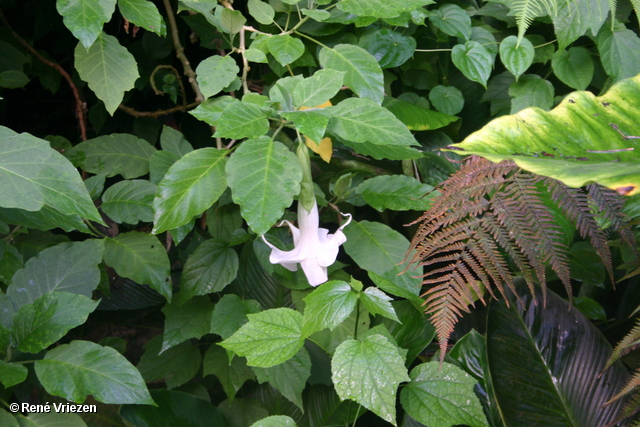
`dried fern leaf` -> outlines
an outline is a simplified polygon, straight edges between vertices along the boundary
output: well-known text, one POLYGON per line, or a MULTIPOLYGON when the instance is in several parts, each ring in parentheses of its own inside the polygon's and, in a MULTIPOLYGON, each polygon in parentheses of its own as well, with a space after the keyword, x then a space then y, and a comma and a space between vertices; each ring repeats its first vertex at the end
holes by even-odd
POLYGON ((614 362, 622 357, 627 354, 634 349, 640 344, 640 318, 637 318, 636 324, 628 334, 617 344, 612 353, 606 365, 605 369, 611 366, 614 362))

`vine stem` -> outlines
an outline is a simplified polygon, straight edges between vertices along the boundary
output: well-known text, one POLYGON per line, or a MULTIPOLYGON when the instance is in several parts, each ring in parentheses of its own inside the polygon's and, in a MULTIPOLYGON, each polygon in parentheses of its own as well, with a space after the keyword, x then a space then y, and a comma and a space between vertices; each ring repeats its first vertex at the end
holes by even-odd
POLYGON ((416 49, 413 51, 418 52, 450 52, 453 50, 451 49, 416 49))
POLYGON ((171 65, 158 65, 153 71, 149 79, 152 88, 157 95, 162 95, 166 93, 160 90, 156 87, 155 80, 155 76, 157 72, 161 69, 168 69, 172 71, 176 78, 179 85, 182 101, 183 108, 187 104, 186 96, 186 92, 178 71, 171 65))
POLYGON ((196 101, 203 102, 205 99, 196 80, 196 74, 193 70, 187 57, 184 52, 184 47, 180 44, 179 34, 175 17, 170 1, 171 0, 163 0, 164 5, 166 10, 172 37, 172 39, 176 55, 183 65, 184 71, 193 90, 196 95, 196 101))
POLYGON ((78 89, 71 77, 63 67, 56 63, 45 58, 32 46, 17 33, 12 27, 0 8, 0 20, 5 27, 9 29, 15 39, 34 57, 46 65, 55 69, 66 80, 72 91, 75 100, 76 118, 77 119, 80 132, 80 137, 83 142, 87 140, 86 122, 85 118, 86 106, 82 100, 78 89))
POLYGON ((121 104, 117 107, 121 110, 134 117, 146 117, 155 118, 174 113, 179 112, 185 112, 201 104, 201 102, 197 101, 189 104, 173 107, 168 109, 151 112, 138 111, 134 109, 123 104, 121 104))

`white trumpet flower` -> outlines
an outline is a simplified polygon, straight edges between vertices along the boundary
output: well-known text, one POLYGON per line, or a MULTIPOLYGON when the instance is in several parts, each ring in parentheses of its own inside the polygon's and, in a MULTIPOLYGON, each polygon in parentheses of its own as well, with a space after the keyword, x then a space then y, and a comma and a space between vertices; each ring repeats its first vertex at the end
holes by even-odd
POLYGON ((341 214, 349 217, 348 221, 344 224, 333 234, 329 234, 329 230, 319 227, 319 217, 317 205, 314 199, 311 211, 306 210, 302 203, 298 203, 298 228, 286 220, 279 224, 280 226, 285 223, 288 225, 293 235, 294 249, 290 251, 280 250, 270 243, 262 236, 263 241, 272 249, 269 260, 273 264, 279 264, 291 271, 296 271, 299 263, 310 285, 315 287, 327 281, 327 267, 333 264, 337 257, 340 245, 348 240, 342 230, 351 222, 351 214, 341 214))

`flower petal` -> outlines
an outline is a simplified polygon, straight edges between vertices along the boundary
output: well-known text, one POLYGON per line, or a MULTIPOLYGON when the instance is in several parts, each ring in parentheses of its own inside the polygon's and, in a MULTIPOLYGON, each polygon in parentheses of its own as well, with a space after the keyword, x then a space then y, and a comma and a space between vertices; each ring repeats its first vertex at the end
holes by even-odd
POLYGON ((327 268, 319 265, 316 258, 308 258, 301 261, 301 266, 310 285, 315 287, 327 281, 328 279, 327 272, 327 268))

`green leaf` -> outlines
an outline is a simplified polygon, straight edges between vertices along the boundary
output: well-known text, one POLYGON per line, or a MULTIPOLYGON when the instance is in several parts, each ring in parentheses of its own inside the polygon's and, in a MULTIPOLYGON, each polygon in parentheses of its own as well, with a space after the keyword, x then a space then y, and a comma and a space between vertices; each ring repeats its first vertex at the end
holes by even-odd
POLYGON ((299 352, 290 359, 280 364, 267 368, 254 367, 257 379, 260 384, 267 382, 275 388, 286 398, 302 410, 304 410, 303 405, 302 393, 305 388, 307 380, 311 374, 311 360, 308 351, 303 347, 299 352))
POLYGON ((220 22, 223 28, 228 32, 232 34, 235 34, 241 31, 243 26, 246 22, 246 20, 240 11, 232 10, 227 8, 223 8, 220 14, 220 22))
POLYGON ((580 47, 573 47, 568 50, 557 51, 552 58, 552 66, 554 73, 561 81, 574 89, 581 90, 585 90, 592 81, 595 69, 591 54, 587 49, 580 47))
POLYGON ((519 423, 526 425, 552 425, 603 426, 614 422, 624 402, 620 400, 607 404, 628 380, 629 375, 625 367, 619 362, 605 370, 606 363, 612 351, 610 344, 598 329, 576 309, 570 310, 569 304, 550 290, 546 290, 546 303, 544 308, 540 303, 543 299, 542 291, 536 287, 533 297, 525 283, 519 282, 516 289, 521 299, 521 303, 516 303, 513 297, 509 308, 504 302, 490 304, 487 319, 487 347, 488 369, 504 426, 519 423))
POLYGON ((464 44, 457 44, 452 51, 451 57, 454 64, 468 79, 481 84, 486 88, 486 84, 491 72, 493 64, 493 58, 486 48, 476 41, 468 41, 464 44))
POLYGON ((410 292, 418 294, 422 284, 420 277, 410 277, 419 274, 414 270, 409 270, 402 274, 404 267, 400 265, 405 258, 406 253, 409 248, 409 241, 398 232, 379 222, 362 221, 358 222, 354 221, 344 230, 347 240, 344 245, 346 251, 361 268, 379 275, 410 292))
POLYGON ((223 57, 218 55, 214 55, 206 59, 199 64, 196 69, 197 81, 203 94, 205 99, 217 94, 232 83, 235 79, 240 71, 234 58, 229 55, 223 57))
POLYGON ((284 35, 274 35, 269 38, 267 44, 270 52, 279 63, 283 66, 290 64, 302 56, 305 50, 305 47, 301 40, 285 33, 284 35))
POLYGON ((364 292, 360 294, 360 300, 363 305, 372 316, 379 315, 393 320, 397 322, 400 322, 391 303, 392 298, 376 287, 368 287, 364 292))
POLYGON ((429 20, 439 29, 446 34, 455 37, 461 37, 469 40, 471 36, 471 19, 468 13, 458 5, 452 4, 443 4, 438 10, 434 10, 429 16, 429 20))
POLYGON ((342 71, 338 71, 330 69, 322 69, 317 71, 310 77, 303 80, 296 85, 293 94, 293 106, 298 107, 305 106, 309 108, 323 104, 335 96, 340 90, 342 86, 344 77, 346 73, 342 71))
POLYGON ((293 122, 299 132, 315 141, 321 141, 323 138, 330 119, 330 112, 324 109, 308 109, 310 110, 298 111, 289 111, 281 113, 282 117, 293 122))
POLYGON ((238 296, 234 294, 227 294, 222 297, 215 306, 212 317, 210 332, 219 335, 224 339, 228 338, 232 335, 242 326, 248 322, 248 314, 261 312, 262 308, 258 302, 253 300, 243 300, 238 296))
POLYGON ((301 8, 300 10, 303 15, 311 18, 316 21, 321 22, 326 20, 330 18, 331 16, 330 12, 325 10, 317 9, 312 10, 301 8))
POLYGON ((191 338, 200 338, 209 332, 210 328, 212 312, 214 307, 208 297, 197 297, 188 301, 181 305, 174 303, 165 305, 162 310, 165 316, 165 325, 162 346, 160 352, 164 351, 191 338))
POLYGON ((82 142, 67 152, 67 156, 74 164, 88 172, 98 174, 105 174, 110 177, 120 174, 126 179, 136 178, 149 173, 149 162, 151 157, 157 150, 146 141, 131 134, 111 134, 98 137, 82 142))
POLYGON ((274 416, 270 416, 262 419, 251 425, 251 427, 297 427, 297 425, 291 417, 287 416, 279 415, 274 416))
POLYGON ((140 374, 135 367, 113 348, 109 347, 104 347, 88 341, 73 341, 69 344, 63 344, 49 351, 42 360, 38 360, 35 364, 35 371, 42 385, 48 393, 78 403, 83 403, 89 393, 100 402, 111 404, 144 404, 153 405, 154 403, 140 374))
POLYGON ((499 53, 502 61, 505 66, 515 77, 517 82, 522 74, 530 67, 533 62, 535 51, 533 45, 528 39, 524 38, 520 40, 515 36, 509 36, 500 43, 499 53))
POLYGON ((249 14, 260 23, 264 25, 270 25, 273 21, 275 15, 275 11, 272 6, 266 3, 261 0, 248 0, 248 6, 249 14))
POLYGON ((472 427, 489 427, 480 403, 474 392, 474 386, 477 382, 474 378, 457 367, 448 363, 429 362, 419 365, 410 372, 411 382, 405 386, 401 393, 400 400, 403 407, 412 418, 431 427, 448 427, 454 425, 463 424, 472 427))
POLYGON ((262 108, 255 104, 244 102, 232 102, 225 107, 219 121, 215 137, 239 139, 246 138, 256 138, 265 134, 269 129, 269 124, 266 113, 262 108))
POLYGON ((128 278, 140 284, 146 284, 171 301, 172 287, 170 272, 170 264, 166 250, 156 236, 136 231, 132 231, 105 239, 105 250, 103 258, 106 264, 115 269, 119 276, 128 278))
POLYGON ((34 426, 39 427, 56 427, 62 425, 66 427, 87 427, 87 425, 80 415, 72 413, 41 412, 43 413, 34 412, 25 417, 18 414, 17 417, 20 427, 30 427, 34 426))
POLYGON ((385 97, 384 101, 382 105, 395 115, 400 121, 406 125, 409 130, 419 131, 424 130, 432 130, 441 128, 457 120, 457 117, 441 113, 400 99, 385 97))
POLYGON ((375 57, 382 69, 398 67, 408 61, 414 54, 416 47, 416 42, 414 38, 405 36, 399 33, 386 28, 382 28, 366 33, 360 38, 359 45, 375 57))
POLYGON ((108 112, 113 115, 118 106, 122 102, 125 92, 133 88, 135 82, 139 76, 136 60, 133 56, 125 47, 121 46, 115 37, 102 33, 89 48, 79 43, 75 50, 75 67, 81 79, 86 81, 98 98, 103 101, 108 112))
MULTIPOLYGON (((181 132, 169 126, 164 125, 162 131, 160 138, 160 143, 163 150, 173 154, 179 158, 193 151, 194 151, 192 145, 187 140, 181 132)), ((204 104, 200 104, 199 107, 204 104)))
POLYGON ((153 202, 154 216, 154 228, 153 233, 158 234, 164 231, 176 228, 188 223, 196 216, 204 212, 218 200, 227 187, 225 176, 225 169, 227 150, 218 150, 214 148, 202 148, 186 154, 171 166, 158 186, 156 196, 153 202))
MULTIPOLYGON (((268 59, 265 53, 264 53, 260 50, 256 48, 250 48, 245 51, 245 57, 249 62, 264 63, 268 63, 268 59)), ((260 0, 255 0, 258 1, 260 0)))
POLYGON ((590 30, 592 34, 596 35, 611 12, 613 15, 617 15, 615 12, 615 3, 605 0, 587 0, 585 1, 566 1, 558 2, 558 7, 557 12, 553 15, 553 23, 556 36, 558 40, 559 50, 563 50, 570 44, 585 34, 590 30))
POLYGON ((162 336, 156 336, 144 345, 145 353, 143 354, 137 367, 143 378, 148 382, 164 380, 168 389, 175 388, 185 383, 193 378, 197 373, 200 367, 202 360, 200 350, 189 342, 184 342, 172 347, 161 353, 162 340, 162 336))
POLYGON ((149 161, 149 181, 154 184, 158 185, 164 177, 164 176, 169 169, 179 158, 177 155, 167 151, 159 150, 154 153, 151 157, 149 161))
POLYGON ((590 298, 586 297, 578 297, 573 299, 573 304, 583 315, 589 319, 594 320, 606 321, 607 317, 605 309, 596 301, 590 298))
POLYGON ((226 168, 229 184, 234 202, 240 205, 242 214, 250 227, 259 235, 266 233, 270 228, 282 215, 286 207, 290 206, 293 201, 293 196, 299 193, 302 174, 299 162, 296 156, 281 143, 272 141, 268 136, 244 141, 231 157, 226 168))
POLYGON ((207 100, 188 113, 212 126, 217 126, 223 112, 227 105, 233 102, 240 102, 236 99, 226 95, 207 100))
POLYGON ((327 328, 333 330, 349 316, 355 308, 358 297, 347 283, 342 281, 330 281, 321 285, 310 294, 304 298, 305 303, 305 309, 303 319, 303 336, 307 337, 317 331, 327 328))
POLYGON ((216 376, 220 382, 225 393, 227 394, 229 401, 233 401, 235 396, 238 391, 246 381, 255 379, 255 375, 253 369, 247 366, 245 358, 235 356, 230 363, 226 350, 215 344, 206 351, 203 361, 203 376, 212 374, 216 376))
POLYGON ((23 305, 16 313, 13 320, 12 334, 14 343, 20 351, 28 353, 37 353, 59 340, 71 329, 84 323, 88 317, 97 307, 98 303, 85 296, 66 292, 52 292, 41 296, 32 303, 23 305))
POLYGON ((369 16, 379 18, 393 18, 398 16, 403 12, 414 10, 426 5, 435 3, 433 0, 407 0, 400 2, 393 1, 393 2, 381 0, 344 0, 338 3, 338 8, 345 12, 360 16, 369 16))
POLYGON ((166 36, 166 25, 156 6, 153 2, 146 0, 118 0, 118 7, 123 17, 134 24, 147 30, 155 33, 162 37, 166 36))
POLYGON ((102 202, 101 209, 112 219, 118 223, 123 223, 136 224, 141 221, 144 222, 153 222, 153 212, 152 205, 156 191, 156 186, 148 181, 144 180, 125 180, 117 183, 107 189, 102 196, 102 202))
MULTIPOLYGON (((13 386, 21 383, 26 380, 28 372, 27 368, 23 364, 11 363, 0 360, 0 381, 6 390, 13 386)), ((0 415, 0 421, 2 421, 1 414, 0 415)))
POLYGON ((31 81, 28 76, 21 71, 17 70, 8 70, 0 72, 0 87, 11 89, 14 89, 23 87, 31 81))
POLYGON ((233 249, 229 248, 227 243, 216 239, 211 239, 204 242, 190 255, 185 264, 182 272, 181 287, 179 296, 180 300, 185 301, 195 295, 204 295, 215 292, 219 292, 232 282, 236 277, 238 269, 238 258, 237 254, 233 249))
POLYGON ((332 360, 332 379, 337 393, 341 400, 349 399, 354 400, 373 412, 388 422, 396 426, 396 396, 398 385, 402 382, 410 380, 402 358, 398 352, 398 348, 381 335, 375 334, 365 338, 361 341, 355 340, 344 341, 336 350, 332 360))
POLYGON ((375 57, 374 57, 365 50, 357 46, 348 44, 339 44, 331 48, 324 47, 320 50, 319 57, 320 64, 323 68, 346 72, 344 79, 344 84, 354 91, 359 97, 368 98, 379 104, 382 102, 384 95, 384 82, 382 70, 375 57))
POLYGON ((229 425, 221 412, 214 405, 198 396, 175 390, 156 389, 150 392, 158 406, 142 405, 127 405, 121 407, 119 413, 126 421, 128 425, 145 426, 166 426, 197 427, 205 425, 210 425, 218 427, 225 427, 229 425))
POLYGON ((63 21, 65 25, 84 46, 88 49, 94 43, 101 33, 103 25, 110 20, 112 15, 115 10, 116 0, 56 0, 56 7, 59 14, 63 16, 63 21))
POLYGON ((88 219, 102 223, 102 219, 96 209, 76 169, 60 154, 51 148, 48 142, 32 136, 26 133, 18 134, 8 128, 0 126, 0 156, 2 160, 0 167, 0 187, 4 189, 0 193, 0 206, 7 208, 17 208, 32 211, 40 210, 44 205, 48 205, 67 215, 72 215, 76 214, 88 219))
POLYGON ((378 145, 397 145, 404 146, 417 145, 416 140, 406 126, 390 112, 369 99, 363 98, 350 98, 331 108, 332 116, 328 127, 329 131, 347 140, 355 142, 365 142, 378 145))
POLYGON ((444 114, 453 115, 458 114, 462 109, 464 105, 464 99, 461 91, 458 89, 452 86, 447 87, 440 85, 433 88, 429 93, 429 99, 436 109, 444 114))
POLYGON ((293 96, 296 86, 304 79, 300 74, 292 77, 285 77, 277 80, 269 90, 269 96, 272 101, 280 104, 280 107, 285 111, 290 111, 294 110, 293 101, 293 96))
POLYGON ((548 111, 552 107, 554 98, 554 89, 552 84, 548 81, 543 79, 538 75, 533 74, 529 74, 521 77, 519 81, 511 85, 509 89, 509 94, 512 98, 511 115, 529 107, 538 107, 548 111))
POLYGON ((356 192, 361 195, 368 204, 381 212, 386 209, 399 211, 410 210, 424 211, 429 209, 432 199, 438 195, 430 185, 421 183, 414 178, 403 175, 393 175, 389 176, 380 176, 366 180, 356 188, 356 192))
POLYGON ((45 231, 57 228, 61 228, 68 232, 76 230, 90 234, 92 233, 79 215, 65 215, 56 209, 45 204, 39 211, 32 212, 14 208, 0 208, 0 221, 11 224, 22 225, 26 227, 45 231))
POLYGON ((598 34, 596 40, 602 64, 607 74, 613 78, 615 82, 625 79, 635 77, 640 71, 640 38, 633 31, 626 29, 619 31, 612 32, 608 25, 604 25, 598 34))
POLYGON ((249 322, 243 326, 230 337, 218 344, 223 347, 241 356, 246 356, 248 365, 267 368, 284 362, 292 357, 299 351, 303 344, 301 331, 302 327, 302 315, 296 311, 288 308, 276 308, 253 314, 248 314, 249 322))

